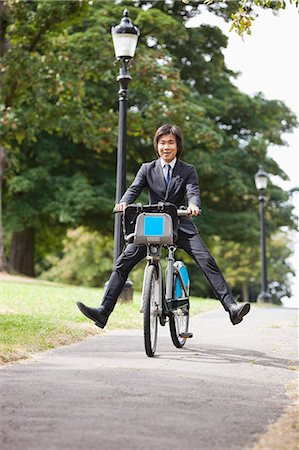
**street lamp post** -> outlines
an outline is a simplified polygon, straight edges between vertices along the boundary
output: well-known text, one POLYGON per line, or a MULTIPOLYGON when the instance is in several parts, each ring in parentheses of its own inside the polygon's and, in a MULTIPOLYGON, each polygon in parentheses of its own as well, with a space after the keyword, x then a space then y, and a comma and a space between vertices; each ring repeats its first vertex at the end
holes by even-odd
POLYGON ((261 166, 255 176, 255 181, 256 187, 259 192, 259 196, 258 198, 260 206, 260 219, 261 235, 260 239, 261 247, 262 273, 261 292, 258 296, 257 301, 261 303, 266 303, 271 302, 271 295, 268 291, 267 272, 266 246, 265 237, 265 209, 267 202, 267 198, 265 192, 267 188, 268 180, 268 175, 261 166))
MULTIPOLYGON (((134 57, 138 39, 140 32, 138 28, 134 26, 129 16, 129 12, 125 8, 122 19, 119 25, 112 27, 111 31, 116 59, 121 63, 117 80, 119 83, 120 88, 118 92, 119 96, 119 112, 118 135, 117 160, 116 185, 116 189, 115 204, 119 202, 126 189, 126 158, 127 136, 127 113, 128 91, 128 85, 131 80, 128 70, 131 61, 134 57)), ((122 251, 124 241, 123 237, 120 214, 116 214, 114 225, 114 264, 122 251)), ((132 283, 129 281, 124 291, 128 288, 132 291, 132 283)), ((126 297, 125 292, 123 297, 126 297)))

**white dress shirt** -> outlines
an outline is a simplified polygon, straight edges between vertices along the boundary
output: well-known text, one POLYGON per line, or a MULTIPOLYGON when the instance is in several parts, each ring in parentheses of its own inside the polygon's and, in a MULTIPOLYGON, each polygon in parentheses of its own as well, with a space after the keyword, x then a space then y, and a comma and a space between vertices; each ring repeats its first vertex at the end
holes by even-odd
POLYGON ((170 178, 171 180, 173 170, 177 160, 176 156, 170 163, 165 162, 162 158, 160 158, 160 162, 161 164, 164 177, 165 181, 167 177, 167 165, 170 165, 171 168, 170 173, 170 178))

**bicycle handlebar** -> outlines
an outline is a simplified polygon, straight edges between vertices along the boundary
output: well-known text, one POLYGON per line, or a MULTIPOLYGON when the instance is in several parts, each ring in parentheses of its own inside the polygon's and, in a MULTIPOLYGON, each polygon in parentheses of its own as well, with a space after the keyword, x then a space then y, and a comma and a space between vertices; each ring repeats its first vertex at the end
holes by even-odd
POLYGON ((177 216, 180 217, 189 217, 190 215, 187 210, 188 209, 178 209, 177 212, 177 216))
MULTIPOLYGON (((190 217, 190 215, 187 210, 188 209, 177 209, 177 216, 180 217, 190 217)), ((114 208, 112 212, 115 214, 122 214, 125 212, 123 211, 116 211, 114 208)), ((199 215, 201 215, 201 209, 199 209, 199 215)))

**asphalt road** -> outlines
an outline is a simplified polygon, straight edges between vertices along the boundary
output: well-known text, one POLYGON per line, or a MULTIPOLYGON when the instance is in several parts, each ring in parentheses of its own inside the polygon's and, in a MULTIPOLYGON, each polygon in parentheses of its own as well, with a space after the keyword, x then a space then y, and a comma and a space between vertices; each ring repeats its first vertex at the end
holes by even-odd
POLYGON ((232 327, 225 312, 221 310, 190 319, 194 337, 182 351, 172 345, 168 330, 160 327, 157 355, 154 359, 145 357, 142 330, 132 330, 113 332, 87 339, 83 342, 41 354, 35 360, 7 367, 0 371, 0 437, 0 450, 80 450, 115 450, 172 449, 233 450, 250 448, 262 432, 282 414, 284 407, 291 402, 286 390, 295 382, 297 373, 294 369, 298 355, 297 333, 298 310, 277 308, 255 308, 240 324, 232 327))

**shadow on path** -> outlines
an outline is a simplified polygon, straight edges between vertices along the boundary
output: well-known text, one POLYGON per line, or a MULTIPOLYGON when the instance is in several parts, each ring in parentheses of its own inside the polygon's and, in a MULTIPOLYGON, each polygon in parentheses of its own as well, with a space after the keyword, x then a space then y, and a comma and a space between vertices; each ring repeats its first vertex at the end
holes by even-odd
POLYGON ((254 364, 266 367, 271 367, 288 370, 299 367, 296 359, 289 359, 276 357, 272 357, 263 352, 246 349, 240 349, 224 347, 217 347, 204 345, 199 348, 192 348, 190 347, 179 350, 181 353, 179 358, 177 352, 168 352, 154 356, 157 358, 173 360, 179 360, 202 363, 206 361, 210 363, 220 364, 227 363, 231 364, 246 363, 254 364))

